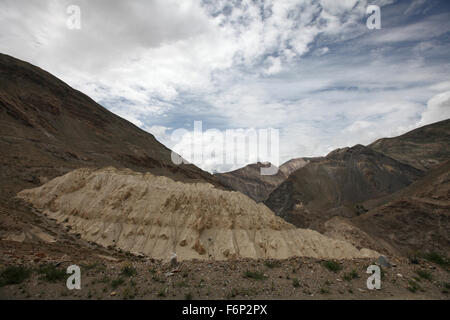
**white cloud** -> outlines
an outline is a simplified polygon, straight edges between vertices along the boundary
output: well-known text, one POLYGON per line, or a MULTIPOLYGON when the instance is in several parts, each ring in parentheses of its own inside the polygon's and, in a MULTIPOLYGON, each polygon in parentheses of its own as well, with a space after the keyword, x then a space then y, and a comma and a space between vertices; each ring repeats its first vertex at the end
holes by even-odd
MULTIPOLYGON (((294 157, 323 155, 335 148, 358 143, 369 143, 380 137, 401 134, 418 125, 448 116, 448 100, 436 94, 449 92, 448 44, 437 39, 450 29, 446 14, 425 17, 410 23, 397 23, 386 20, 390 13, 382 5, 393 4, 396 0, 303 0, 231 1, 163 0, 126 2, 117 0, 75 1, 81 7, 82 29, 75 32, 66 28, 66 6, 74 2, 67 0, 30 1, 20 0, 3 0, 0 5, 0 51, 31 62, 54 74, 108 107, 112 111, 151 133, 169 147, 175 147, 170 138, 172 130, 201 119, 207 127, 216 125, 220 128, 280 128, 281 162, 294 157), (365 10, 368 4, 376 4, 382 7, 382 30, 368 31, 365 25, 365 10), (406 41, 413 42, 409 48, 406 41)), ((210 170, 217 165, 212 158, 204 168, 210 170)), ((421 0, 409 9, 421 8, 421 0)))
POLYGON ((264 71, 264 73, 270 75, 278 73, 282 70, 282 66, 281 59, 278 57, 273 57, 271 56, 266 59, 268 66, 264 71))
POLYGON ((429 100, 427 104, 427 108, 425 110, 422 114, 421 119, 418 125, 425 125, 450 118, 450 91, 447 91, 436 95, 429 100))
POLYGON ((371 38, 374 42, 381 43, 396 43, 406 41, 414 41, 429 40, 444 34, 450 31, 450 21, 447 12, 443 14, 435 15, 423 21, 408 25, 391 28, 383 28, 382 32, 378 32, 371 38))

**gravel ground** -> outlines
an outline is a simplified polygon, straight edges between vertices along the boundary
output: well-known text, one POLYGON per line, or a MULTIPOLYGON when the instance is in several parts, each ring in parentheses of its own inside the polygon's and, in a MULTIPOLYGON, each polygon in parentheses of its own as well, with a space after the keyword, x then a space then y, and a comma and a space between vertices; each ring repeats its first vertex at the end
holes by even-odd
POLYGON ((366 284, 367 279, 370 275, 366 273, 367 266, 373 264, 374 260, 366 259, 343 260, 331 262, 324 260, 309 258, 293 258, 279 261, 269 260, 201 261, 184 261, 174 264, 112 251, 106 252, 99 249, 86 250, 75 246, 54 250, 54 246, 18 243, 7 241, 0 241, 0 269, 4 270, 9 266, 15 266, 17 270, 30 270, 28 276, 19 284, 3 284, 0 288, 0 298, 5 299, 210 299, 443 299, 448 300, 450 296, 450 273, 439 266, 421 259, 412 262, 407 259, 391 259, 395 266, 382 268, 381 290, 368 290, 366 284), (81 290, 67 290, 65 268, 76 263, 81 269, 81 290))

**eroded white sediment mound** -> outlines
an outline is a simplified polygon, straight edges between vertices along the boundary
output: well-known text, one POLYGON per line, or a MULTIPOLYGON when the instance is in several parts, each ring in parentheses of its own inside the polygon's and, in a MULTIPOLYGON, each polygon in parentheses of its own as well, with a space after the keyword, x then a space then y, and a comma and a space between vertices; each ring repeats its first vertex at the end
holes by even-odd
POLYGON ((273 258, 280 259, 295 256, 303 256, 323 258, 349 258, 377 256, 376 252, 366 249, 359 250, 347 242, 330 239, 313 230, 298 229, 278 217, 263 204, 259 204, 241 193, 220 190, 207 183, 192 184, 177 182, 165 177, 133 172, 126 169, 105 168, 100 170, 88 169, 79 169, 52 180, 40 187, 22 191, 18 195, 62 224, 71 226, 73 231, 81 234, 82 238, 106 246, 112 245, 127 251, 144 254, 156 258, 166 259, 172 252, 176 252, 178 259, 226 259, 243 257, 254 258, 273 258))

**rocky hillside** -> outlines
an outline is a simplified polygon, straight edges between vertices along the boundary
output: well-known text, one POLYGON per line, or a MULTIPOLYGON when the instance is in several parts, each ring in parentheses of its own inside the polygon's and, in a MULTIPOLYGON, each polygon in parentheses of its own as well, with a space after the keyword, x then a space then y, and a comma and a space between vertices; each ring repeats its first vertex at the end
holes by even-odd
MULTIPOLYGON (((175 180, 189 182, 207 182, 218 186, 222 186, 213 176, 192 165, 174 165, 171 160, 171 151, 160 143, 150 134, 110 112, 82 93, 74 89, 42 69, 6 55, 0 54, 0 148, 2 152, 0 162, 0 238, 23 242, 53 242, 55 235, 45 231, 48 223, 34 215, 31 209, 13 197, 21 190, 38 186, 56 177, 81 167, 99 168, 111 165, 170 177, 175 180)), ((60 245, 57 241, 54 246, 60 245)))
POLYGON ((335 150, 321 160, 311 162, 291 174, 288 179, 272 192, 265 202, 276 214, 299 227, 311 227, 319 230, 324 222, 335 215, 349 217, 357 216, 360 210, 356 205, 361 202, 390 194, 407 186, 423 175, 422 171, 393 159, 361 145, 357 145, 353 147, 335 150))
POLYGON ((377 200, 376 206, 365 214, 354 219, 353 223, 361 229, 375 237, 382 239, 401 252, 406 254, 412 251, 430 251, 447 252, 450 247, 450 160, 429 171, 426 176, 407 187, 389 196, 377 200))
POLYGON ((380 139, 369 145, 370 148, 389 156, 397 160, 415 167, 422 170, 427 170, 449 159, 450 159, 450 119, 449 119, 416 129, 398 137, 380 139))
POLYGON ((3 152, 1 158, 0 187, 3 193, 10 193, 11 187, 14 194, 24 186, 34 186, 78 167, 102 167, 110 165, 131 168, 137 171, 147 171, 185 181, 206 181, 219 185, 211 175, 192 165, 175 166, 171 160, 171 151, 159 142, 150 134, 108 111, 84 94, 74 89, 40 68, 6 55, 0 54, 0 148, 3 152))
POLYGON ((330 239, 315 231, 298 229, 276 216, 262 204, 258 204, 241 193, 221 190, 210 184, 202 183, 189 184, 175 181, 169 178, 148 173, 139 173, 128 170, 107 168, 102 170, 79 169, 54 179, 40 187, 19 192, 19 196, 62 224, 68 226, 86 240, 95 242, 103 246, 113 246, 129 252, 144 254, 154 258, 167 259, 172 252, 176 253, 179 259, 207 259, 222 260, 234 258, 273 258, 282 259, 294 256, 302 256, 340 259, 362 257, 376 257, 378 253, 366 249, 358 250, 347 242, 330 239))
POLYGON ((261 175, 260 169, 263 167, 269 167, 269 164, 263 164, 260 162, 257 163, 248 165, 242 168, 226 173, 218 173, 214 175, 220 182, 230 188, 230 189, 238 191, 248 196, 258 202, 264 201, 273 190, 287 178, 287 176, 280 169, 276 175, 261 175))
POLYGON ((289 160, 281 165, 280 167, 280 171, 287 177, 292 173, 297 170, 303 167, 309 163, 313 161, 317 161, 321 159, 322 158, 309 158, 304 157, 300 158, 296 158, 289 160))
POLYGON ((222 184, 230 188, 230 189, 238 191, 248 196, 258 202, 264 201, 268 198, 269 194, 288 178, 291 173, 301 168, 312 161, 316 161, 321 158, 295 158, 297 159, 292 159, 281 165, 277 174, 275 175, 260 175, 260 168, 269 166, 269 164, 264 164, 260 162, 248 165, 244 167, 230 172, 220 173, 214 175, 222 184))

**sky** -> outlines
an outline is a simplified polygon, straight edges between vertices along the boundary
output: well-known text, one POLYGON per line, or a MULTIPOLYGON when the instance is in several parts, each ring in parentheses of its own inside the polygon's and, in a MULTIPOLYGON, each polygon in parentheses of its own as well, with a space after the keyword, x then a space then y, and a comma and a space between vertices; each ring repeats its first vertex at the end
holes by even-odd
MULTIPOLYGON (((278 164, 297 157, 322 156, 337 148, 359 144, 367 145, 379 138, 396 136, 421 126, 450 118, 450 1, 426 0, 274 0, 235 1, 191 0, 176 1, 62 0, 49 1, 0 0, 0 51, 41 67, 92 98, 106 108, 152 134, 162 143, 180 153, 184 158, 193 161, 192 153, 183 153, 187 144, 192 143, 194 122, 201 121, 203 130, 255 130, 276 129, 279 133, 278 164), (365 12, 369 4, 380 7, 381 29, 368 29, 366 22, 372 12, 365 12), (80 9, 80 28, 73 28, 74 11, 69 10, 74 5, 80 9), (173 139, 184 128, 185 134, 173 139)), ((208 171, 225 171, 238 168, 256 159, 249 157, 238 163, 225 163, 216 157, 205 156, 194 164, 208 171)), ((218 140, 204 138, 201 142, 205 148, 218 145, 218 140)), ((231 150, 225 145, 224 152, 241 152, 239 148, 231 150)))

